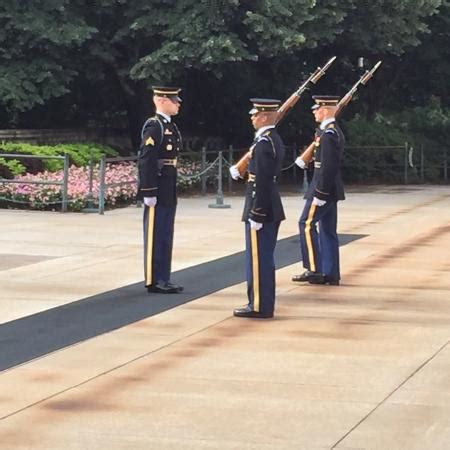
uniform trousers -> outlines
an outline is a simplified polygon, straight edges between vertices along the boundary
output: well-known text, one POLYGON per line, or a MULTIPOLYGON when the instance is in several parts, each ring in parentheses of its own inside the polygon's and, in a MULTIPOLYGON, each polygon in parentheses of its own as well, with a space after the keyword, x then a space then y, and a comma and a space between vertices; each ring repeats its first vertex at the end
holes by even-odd
POLYGON ((262 228, 257 231, 251 228, 249 222, 245 222, 246 256, 247 292, 250 309, 265 314, 270 314, 274 312, 275 296, 275 269, 274 254, 280 222, 274 222, 264 223, 262 228))
POLYGON ((165 206, 157 204, 155 207, 144 206, 143 226, 144 242, 144 269, 145 285, 147 286, 158 283, 163 284, 170 281, 171 266, 176 205, 172 206, 165 206))
POLYGON ((321 207, 312 204, 312 199, 308 199, 305 204, 304 208, 299 220, 300 243, 303 265, 306 269, 315 272, 320 272, 330 278, 336 280, 340 280, 339 245, 337 231, 337 201, 328 201, 321 207))

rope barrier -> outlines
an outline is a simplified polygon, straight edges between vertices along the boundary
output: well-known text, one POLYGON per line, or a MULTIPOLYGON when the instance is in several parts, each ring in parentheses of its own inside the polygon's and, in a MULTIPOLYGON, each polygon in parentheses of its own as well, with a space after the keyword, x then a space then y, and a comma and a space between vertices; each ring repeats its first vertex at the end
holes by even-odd
POLYGON ((408 151, 408 159, 409 165, 412 169, 413 168, 415 167, 413 161, 413 156, 414 148, 411 146, 408 151))
POLYGON ((178 177, 184 180, 188 180, 198 178, 206 173, 212 168, 219 162, 219 157, 217 157, 209 166, 202 171, 196 174, 190 175, 189 176, 178 173, 178 177))
POLYGON ((62 201, 42 202, 29 201, 17 200, 13 198, 4 197, 0 196, 0 201, 4 201, 13 203, 33 205, 51 205, 67 203, 74 203, 79 201, 82 199, 76 199, 68 200, 64 202, 62 201))
POLYGON ((288 166, 281 169, 281 171, 284 171, 289 169, 295 165, 295 161, 288 166))
POLYGON ((222 159, 225 164, 225 166, 230 167, 234 165, 228 161, 223 155, 222 158, 222 159))

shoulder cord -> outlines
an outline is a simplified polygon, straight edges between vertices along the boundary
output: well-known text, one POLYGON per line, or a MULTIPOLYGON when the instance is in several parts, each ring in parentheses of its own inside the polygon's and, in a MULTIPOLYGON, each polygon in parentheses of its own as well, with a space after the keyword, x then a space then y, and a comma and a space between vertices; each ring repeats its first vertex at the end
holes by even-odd
POLYGON ((163 139, 164 133, 164 127, 159 118, 155 116, 148 119, 147 119, 142 128, 141 133, 141 141, 143 138, 144 132, 146 127, 151 121, 155 121, 158 122, 160 128, 161 134, 159 145, 161 145, 163 139))

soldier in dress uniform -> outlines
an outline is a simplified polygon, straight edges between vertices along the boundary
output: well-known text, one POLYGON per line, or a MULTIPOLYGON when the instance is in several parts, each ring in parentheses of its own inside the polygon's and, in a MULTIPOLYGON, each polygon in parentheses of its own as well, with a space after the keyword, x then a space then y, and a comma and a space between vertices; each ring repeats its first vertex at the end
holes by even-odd
POLYGON ((148 292, 167 293, 177 293, 182 291, 183 287, 172 283, 170 279, 174 225, 177 201, 177 157, 181 149, 182 143, 181 134, 171 117, 178 113, 181 102, 179 95, 181 89, 176 87, 153 86, 153 100, 156 110, 156 114, 144 123, 141 135, 141 145, 138 162, 139 176, 138 198, 143 199, 144 207, 144 267, 145 285, 148 292))
POLYGON ((240 317, 265 318, 273 317, 275 300, 275 271, 274 254, 280 222, 285 219, 283 208, 277 186, 277 177, 281 171, 285 150, 284 145, 275 127, 275 121, 280 100, 252 98, 253 107, 249 112, 253 126, 256 131, 253 143, 250 148, 251 156, 248 167, 249 176, 247 180, 245 204, 242 219, 245 223, 247 288, 248 305, 234 310, 234 315, 240 317))
POLYGON ((344 191, 340 168, 345 142, 344 135, 336 123, 335 118, 339 97, 333 96, 316 96, 312 96, 315 101, 312 109, 316 122, 320 123, 320 140, 314 156, 314 174, 308 190, 305 196, 306 202, 299 221, 300 241, 303 265, 306 270, 303 274, 293 276, 292 280, 298 282, 308 282, 312 284, 320 284, 339 285, 340 280, 339 247, 337 232, 337 201, 345 199, 344 191))

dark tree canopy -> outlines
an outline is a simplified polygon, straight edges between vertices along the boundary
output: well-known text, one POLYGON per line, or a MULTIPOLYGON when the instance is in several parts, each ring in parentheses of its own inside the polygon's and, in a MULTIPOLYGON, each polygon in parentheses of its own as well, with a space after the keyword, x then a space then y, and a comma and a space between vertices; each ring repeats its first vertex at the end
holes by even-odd
MULTIPOLYGON (((0 127, 109 126, 126 128, 136 142, 142 121, 151 113, 150 85, 161 83, 182 85, 185 102, 179 120, 187 134, 222 136, 228 143, 244 142, 250 133, 247 114, 248 97, 258 95, 286 98, 310 72, 334 54, 340 58, 315 90, 343 95, 361 73, 356 64, 362 56, 367 68, 379 59, 383 60, 382 70, 360 94, 358 112, 372 118, 377 113, 423 105, 434 94, 444 109, 449 107, 449 37, 450 7, 446 0, 116 0, 43 0, 39 2, 3 0, 0 5, 0 127)), ((300 104, 283 125, 286 134, 292 140, 302 127, 307 135, 312 127, 308 109, 300 104)), ((352 104, 347 114, 355 112, 356 107, 352 104)))

